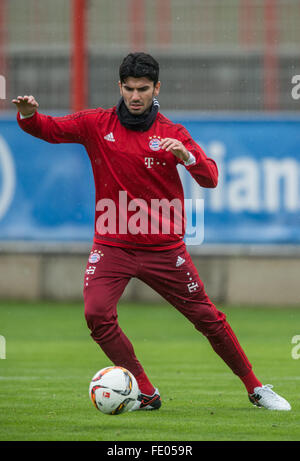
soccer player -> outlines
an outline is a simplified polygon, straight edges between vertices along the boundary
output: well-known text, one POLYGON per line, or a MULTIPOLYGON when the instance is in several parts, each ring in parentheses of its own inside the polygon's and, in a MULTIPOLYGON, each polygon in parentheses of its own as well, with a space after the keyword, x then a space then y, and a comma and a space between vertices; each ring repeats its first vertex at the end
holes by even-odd
POLYGON ((32 95, 20 97, 12 101, 18 109, 17 119, 21 128, 28 133, 51 143, 80 143, 85 146, 90 159, 94 175, 96 194, 94 242, 87 263, 84 281, 85 316, 91 335, 114 365, 125 367, 133 373, 139 385, 140 395, 134 409, 155 410, 161 407, 161 399, 158 389, 153 386, 136 355, 132 344, 120 327, 117 320, 117 303, 130 279, 136 277, 154 289, 188 319, 208 340, 214 350, 243 383, 253 404, 272 410, 290 410, 290 404, 272 390, 270 385, 262 385, 253 372, 251 365, 229 324, 224 313, 218 310, 209 298, 184 242, 185 219, 183 190, 177 169, 179 164, 184 166, 199 185, 206 188, 217 187, 218 171, 216 163, 207 156, 182 125, 175 124, 160 113, 157 98, 160 92, 159 65, 153 57, 144 53, 129 53, 119 67, 119 86, 121 97, 117 105, 107 110, 100 108, 82 111, 62 117, 47 116, 38 112, 38 103, 32 95))

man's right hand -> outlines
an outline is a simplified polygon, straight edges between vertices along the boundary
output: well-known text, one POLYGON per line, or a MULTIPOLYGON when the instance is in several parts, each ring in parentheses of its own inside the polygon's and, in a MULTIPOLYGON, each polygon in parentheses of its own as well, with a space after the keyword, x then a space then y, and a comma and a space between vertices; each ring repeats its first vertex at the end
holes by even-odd
POLYGON ((18 110, 23 116, 32 115, 34 114, 39 106, 39 105, 35 99, 34 96, 30 95, 31 96, 24 95, 26 96, 18 96, 17 99, 13 99, 11 103, 14 103, 18 110))

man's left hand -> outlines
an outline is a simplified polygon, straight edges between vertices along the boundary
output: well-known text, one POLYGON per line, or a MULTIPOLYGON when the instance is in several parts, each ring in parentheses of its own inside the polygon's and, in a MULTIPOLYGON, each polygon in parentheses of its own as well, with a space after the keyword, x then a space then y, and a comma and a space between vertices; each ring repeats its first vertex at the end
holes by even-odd
POLYGON ((181 160, 185 162, 189 159, 189 153, 188 151, 183 144, 183 143, 176 139, 170 138, 165 138, 161 140, 160 148, 164 150, 172 152, 173 154, 181 160))

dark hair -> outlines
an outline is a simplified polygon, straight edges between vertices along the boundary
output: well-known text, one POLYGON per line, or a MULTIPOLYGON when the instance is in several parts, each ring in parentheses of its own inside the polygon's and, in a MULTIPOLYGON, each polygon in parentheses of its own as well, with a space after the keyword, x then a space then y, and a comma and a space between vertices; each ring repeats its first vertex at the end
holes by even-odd
POLYGON ((154 81, 154 87, 158 81, 159 77, 159 65, 157 61, 150 55, 142 52, 137 52, 135 53, 131 53, 126 56, 120 66, 119 71, 120 80, 123 84, 127 78, 130 77, 138 78, 143 77, 147 77, 150 81, 154 81))

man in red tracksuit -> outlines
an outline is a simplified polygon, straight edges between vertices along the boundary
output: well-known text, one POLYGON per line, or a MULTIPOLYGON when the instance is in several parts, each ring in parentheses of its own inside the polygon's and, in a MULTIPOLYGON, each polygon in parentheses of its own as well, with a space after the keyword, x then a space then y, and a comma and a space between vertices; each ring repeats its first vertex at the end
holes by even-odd
POLYGON ((182 164, 201 187, 216 188, 218 180, 217 166, 194 141, 183 126, 173 123, 159 112, 158 96, 160 89, 158 62, 151 56, 144 53, 132 53, 125 57, 119 69, 121 98, 117 106, 107 110, 101 108, 83 111, 63 117, 52 117, 37 113, 38 104, 33 96, 20 96, 12 101, 18 109, 17 119, 21 128, 28 133, 51 143, 80 143, 84 145, 91 161, 95 182, 96 194, 94 243, 86 266, 84 285, 85 316, 93 338, 113 363, 129 369, 137 379, 141 395, 133 409, 158 409, 161 405, 161 398, 158 390, 153 386, 136 356, 132 345, 119 326, 117 319, 117 303, 130 279, 136 277, 148 284, 192 322, 196 329, 205 335, 216 352, 245 385, 252 403, 269 409, 290 410, 288 402, 271 390, 271 385, 263 386, 253 373, 252 367, 227 321, 225 315, 216 308, 207 295, 201 280, 183 241, 185 228, 184 198, 182 186, 176 166, 182 164))

